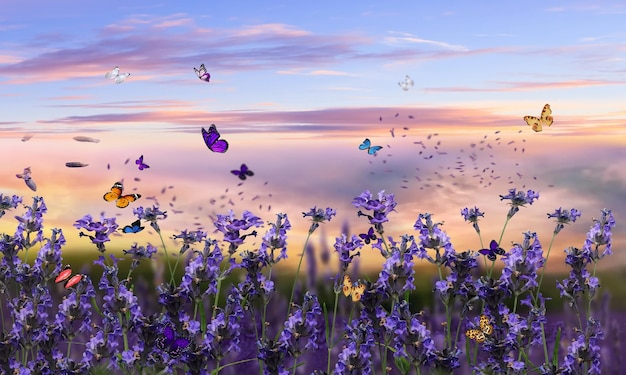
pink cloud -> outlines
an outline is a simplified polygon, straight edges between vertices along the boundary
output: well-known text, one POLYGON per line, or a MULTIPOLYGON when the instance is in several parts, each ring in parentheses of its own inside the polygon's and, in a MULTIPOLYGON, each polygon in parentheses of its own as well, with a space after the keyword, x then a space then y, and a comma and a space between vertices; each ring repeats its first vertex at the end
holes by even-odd
POLYGON ((603 80, 581 79, 579 80, 575 80, 556 82, 497 82, 495 83, 505 87, 480 88, 472 87, 465 87, 459 86, 453 87, 425 88, 424 91, 431 92, 509 92, 552 89, 575 88, 596 86, 619 85, 626 84, 626 81, 613 81, 603 80))

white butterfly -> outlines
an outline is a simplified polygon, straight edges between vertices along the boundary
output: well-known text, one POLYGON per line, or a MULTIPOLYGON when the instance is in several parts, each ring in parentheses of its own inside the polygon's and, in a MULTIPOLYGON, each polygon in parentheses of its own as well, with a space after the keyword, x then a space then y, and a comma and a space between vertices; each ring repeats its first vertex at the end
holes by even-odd
POLYGON ((117 84, 124 82, 127 77, 130 76, 130 73, 124 73, 120 74, 120 70, 117 66, 111 71, 106 73, 105 76, 106 79, 114 79, 117 84))
POLYGON ((414 84, 413 80, 407 75, 406 74, 404 81, 398 82, 398 84, 404 91, 408 91, 410 87, 412 87, 414 84))
POLYGON ((32 179, 30 175, 31 173, 30 167, 24 168, 23 173, 24 174, 16 174, 16 177, 24 180, 26 184, 32 191, 36 191, 37 189, 35 182, 32 179))
POLYGON ((546 104, 543 108, 540 118, 532 116, 524 116, 524 119, 528 125, 532 127, 535 132, 539 132, 542 131, 542 125, 551 126, 553 122, 553 117, 551 116, 552 112, 549 104, 546 104))

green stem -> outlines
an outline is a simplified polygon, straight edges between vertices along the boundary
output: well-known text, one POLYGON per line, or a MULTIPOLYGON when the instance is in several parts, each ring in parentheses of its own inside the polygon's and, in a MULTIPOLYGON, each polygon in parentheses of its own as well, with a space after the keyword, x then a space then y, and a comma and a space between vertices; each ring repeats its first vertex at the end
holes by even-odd
POLYGON ((287 306, 287 319, 289 315, 290 308, 293 301, 293 297, 295 292, 295 289, 298 278, 305 252, 307 246, 311 235, 314 232, 310 231, 309 231, 307 236, 305 242, 300 258, 294 279, 290 296, 289 302, 287 306))
POLYGON ((535 304, 537 301, 538 297, 542 283, 543 278, 547 267, 547 264, 552 246, 556 236, 556 233, 553 233, 553 235, 546 255, 546 259, 544 264, 542 270, 538 284, 537 288, 537 292, 534 298, 535 304))
POLYGON ((169 259, 168 253, 160 230, 156 232, 158 233, 158 234, 163 247, 164 252, 166 260, 167 265, 168 263, 168 268, 170 272, 170 283, 172 283, 174 279, 174 274, 170 264, 169 259))

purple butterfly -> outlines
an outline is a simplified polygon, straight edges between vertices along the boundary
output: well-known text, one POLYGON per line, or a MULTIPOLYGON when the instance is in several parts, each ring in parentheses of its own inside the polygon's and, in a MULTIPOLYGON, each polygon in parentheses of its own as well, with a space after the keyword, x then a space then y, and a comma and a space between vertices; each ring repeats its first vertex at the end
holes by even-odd
POLYGON ((253 176, 254 174, 251 170, 250 171, 246 165, 247 164, 242 164, 240 168, 240 170, 231 170, 231 173, 237 176, 242 180, 246 180, 247 176, 253 176))
POLYGON ((143 155, 141 155, 135 162, 138 166, 139 170, 143 170, 147 168, 151 168, 148 165, 143 163, 143 155))
POLYGON ((496 255, 503 255, 505 254, 505 250, 499 247, 498 243, 494 240, 493 239, 490 243, 490 248, 488 249, 482 249, 478 251, 483 255, 486 255, 489 260, 494 261, 496 260, 496 255))
POLYGON ((190 342, 188 338, 181 336, 177 336, 174 330, 171 326, 167 325, 163 328, 163 336, 157 337, 157 346, 161 349, 168 352, 171 356, 175 357, 179 355, 189 346, 190 342))
POLYGON ((370 244, 370 241, 372 241, 376 239, 377 238, 374 233, 374 230, 371 226, 367 234, 359 234, 359 238, 360 236, 362 240, 363 239, 366 244, 370 244))
POLYGON ((207 146, 211 151, 220 153, 224 153, 228 150, 228 146, 229 146, 227 141, 219 138, 220 134, 217 130, 214 124, 212 124, 207 132, 203 127, 202 129, 202 133, 204 141, 207 146))
POLYGON ((199 69, 196 69, 194 66, 194 70, 199 79, 205 81, 205 82, 209 82, 210 78, 210 74, 207 71, 204 64, 202 64, 199 69))

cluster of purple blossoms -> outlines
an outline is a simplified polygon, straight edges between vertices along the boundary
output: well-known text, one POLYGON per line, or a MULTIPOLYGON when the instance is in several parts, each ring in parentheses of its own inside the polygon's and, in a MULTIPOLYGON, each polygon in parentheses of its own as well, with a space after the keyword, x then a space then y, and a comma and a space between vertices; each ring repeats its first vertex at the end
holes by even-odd
POLYGON ((334 375, 345 375, 343 374, 356 375, 360 374, 367 375, 372 374, 372 351, 375 342, 373 333, 374 329, 371 320, 355 319, 347 328, 346 338, 347 344, 340 353, 334 371, 334 375))
POLYGON ((391 244, 390 253, 384 264, 375 287, 377 291, 381 293, 395 301, 403 294, 408 291, 415 289, 414 281, 414 264, 413 259, 417 253, 417 246, 412 235, 403 235, 399 247, 397 242, 393 241, 392 237, 388 238, 391 244))
POLYGON ((599 340, 604 340, 604 334, 600 327, 600 323, 591 317, 587 321, 587 327, 585 331, 580 333, 569 345, 567 354, 565 357, 563 365, 563 375, 592 374, 601 374, 601 349, 599 345, 599 340))
POLYGON ((500 200, 510 200, 511 207, 507 215, 507 219, 511 218, 519 211, 519 207, 524 207, 526 203, 532 205, 535 200, 539 198, 539 193, 529 189, 526 193, 522 191, 517 192, 515 188, 512 188, 507 195, 500 195, 500 200))
POLYGON ((357 212, 358 216, 365 216, 369 218, 369 223, 373 225, 376 231, 381 236, 384 232, 382 223, 389 221, 387 216, 390 212, 394 211, 397 204, 394 199, 394 194, 384 194, 384 190, 379 191, 377 199, 373 199, 373 195, 367 190, 359 196, 353 199, 352 204, 357 208, 362 208, 368 211, 372 211, 372 215, 364 213, 360 210, 357 212))
POLYGON ((554 232, 555 235, 559 233, 563 229, 565 224, 569 224, 570 222, 574 222, 581 216, 581 212, 576 209, 572 208, 571 210, 563 210, 560 206, 553 214, 547 213, 548 218, 555 218, 557 223, 554 232))
POLYGON ((518 296, 537 287, 537 271, 544 266, 545 260, 543 257, 543 250, 535 232, 524 232, 524 240, 522 244, 515 244, 511 250, 505 254, 502 258, 504 266, 501 276, 504 285, 509 289, 510 293, 518 296))
POLYGON ((160 211, 159 207, 153 205, 153 207, 147 207, 145 208, 141 206, 133 209, 133 214, 137 216, 139 220, 144 220, 150 222, 151 227, 158 233, 160 233, 160 228, 157 221, 162 220, 167 218, 167 212, 160 211))
POLYGON ((478 223, 479 217, 484 217, 484 213, 480 211, 477 207, 473 207, 475 208, 465 208, 461 210, 461 214, 463 217, 465 221, 472 223, 472 225, 477 233, 480 234, 480 229, 478 223))
POLYGON ((33 197, 33 206, 26 206, 26 212, 21 216, 14 216, 19 222, 14 237, 15 242, 21 249, 28 249, 43 240, 43 214, 47 212, 47 208, 42 197, 33 197), (30 237, 31 233, 36 233, 35 237, 31 242, 30 237))
POLYGON ((243 244, 246 237, 251 235, 256 237, 257 233, 254 229, 251 233, 241 235, 241 231, 245 231, 253 227, 260 227, 264 224, 261 219, 250 212, 246 210, 243 214, 242 219, 235 219, 233 210, 230 210, 228 215, 217 215, 217 220, 214 224, 218 230, 224 234, 224 240, 230 244, 228 251, 230 255, 236 254, 237 248, 243 244))
POLYGON ((311 217, 312 223, 309 229, 309 234, 312 234, 319 226, 319 224, 328 221, 330 221, 332 217, 336 215, 336 211, 328 206, 325 210, 317 207, 318 206, 313 206, 307 213, 303 212, 303 217, 311 217))
POLYGON ((344 232, 341 237, 337 237, 335 242, 334 247, 339 256, 340 268, 340 274, 344 274, 347 270, 349 266, 352 262, 353 258, 360 255, 359 250, 355 253, 351 254, 354 251, 363 247, 363 242, 354 234, 349 240, 344 232))
POLYGON ((105 218, 103 212, 101 215, 101 221, 94 221, 91 215, 86 215, 82 218, 76 221, 74 225, 77 229, 83 229, 89 232, 94 232, 93 235, 83 233, 82 230, 79 234, 80 237, 86 236, 90 238, 91 242, 96 245, 97 249, 102 253, 105 251, 105 247, 104 243, 110 241, 110 235, 116 231, 118 227, 118 225, 115 218, 105 218))
POLYGON ((419 214, 413 229, 419 230, 419 240, 418 257, 422 259, 426 259, 430 262, 438 266, 445 263, 447 258, 455 252, 448 236, 439 226, 443 224, 443 222, 434 223, 432 220, 432 215, 428 213, 423 214, 419 214), (436 258, 434 259, 428 254, 427 249, 434 249, 436 252, 436 258), (444 250, 444 256, 441 255, 440 250, 443 246, 444 250))
POLYGON ((277 219, 275 223, 269 223, 270 227, 263 237, 259 252, 267 265, 272 265, 277 263, 282 259, 287 259, 287 231, 291 229, 291 225, 286 214, 277 214, 277 219), (279 254, 275 254, 276 250, 280 250, 279 254))
POLYGON ((10 209, 13 208, 13 209, 17 208, 18 204, 22 203, 22 197, 21 197, 14 195, 11 197, 0 194, 0 218, 1 218, 5 215, 5 211, 10 209))
POLYGON ((206 239, 203 252, 195 251, 193 257, 189 260, 188 264, 185 268, 185 272, 180 286, 184 293, 196 302, 200 302, 205 296, 215 295, 218 290, 218 279, 225 278, 231 269, 226 269, 223 274, 219 266, 224 258, 216 240, 206 239))

